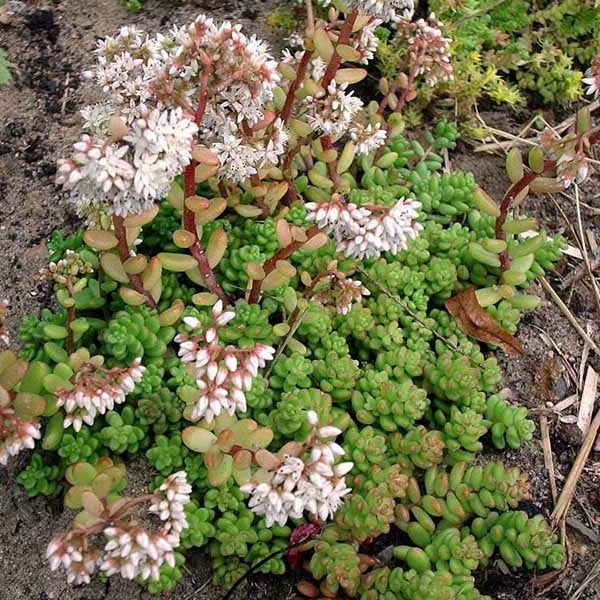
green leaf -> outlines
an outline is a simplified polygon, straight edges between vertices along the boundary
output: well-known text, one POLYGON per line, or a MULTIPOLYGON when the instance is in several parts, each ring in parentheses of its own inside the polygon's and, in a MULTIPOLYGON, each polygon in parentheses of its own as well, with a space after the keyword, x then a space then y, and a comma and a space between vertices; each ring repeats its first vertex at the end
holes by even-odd
POLYGON ((211 432, 200 427, 186 427, 182 433, 182 441, 187 447, 196 452, 203 453, 207 451, 213 445, 216 440, 216 436, 211 432))

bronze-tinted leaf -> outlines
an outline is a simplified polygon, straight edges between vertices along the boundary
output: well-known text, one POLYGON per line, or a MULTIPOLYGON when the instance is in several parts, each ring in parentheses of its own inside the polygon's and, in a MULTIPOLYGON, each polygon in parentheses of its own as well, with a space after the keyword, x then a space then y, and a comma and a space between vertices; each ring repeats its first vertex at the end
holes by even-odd
POLYGON ((291 231, 288 222, 283 219, 278 219, 276 222, 276 232, 279 243, 281 247, 285 247, 292 243, 292 238, 291 231))
POLYGON ((206 256, 210 267, 212 268, 216 267, 225 254, 228 240, 226 232, 223 228, 217 228, 211 235, 205 250, 206 256))
POLYGON ((89 246, 95 249, 104 251, 112 249, 118 245, 118 240, 112 232, 101 230, 93 230, 92 229, 84 231, 83 238, 84 242, 89 246))
POLYGON ((254 458, 257 465, 261 467, 270 471, 275 469, 281 464, 281 460, 275 455, 269 451, 263 448, 261 448, 254 454, 254 458))
POLYGON ((310 582, 305 580, 302 580, 296 583, 296 588, 300 594, 306 597, 311 598, 319 598, 320 594, 319 588, 310 582))
POLYGON ((106 252, 101 254, 100 259, 100 264, 107 275, 120 283, 128 283, 129 279, 127 274, 124 269, 120 259, 116 254, 106 252))
POLYGON ((97 496, 91 490, 87 490, 81 493, 81 502, 84 509, 90 514, 94 516, 99 516, 103 513, 105 508, 103 504, 97 496))
POLYGON ((162 265, 162 267, 170 271, 178 272, 182 272, 190 270, 196 267, 197 263, 195 258, 187 254, 180 254, 176 253, 162 252, 157 255, 162 265))
POLYGON ((475 288, 469 288, 445 301, 445 305, 450 314, 454 316, 460 329, 468 335, 486 343, 497 345, 507 354, 523 354, 523 349, 520 343, 509 333, 498 324, 492 317, 479 303, 477 299, 475 288))
POLYGON ((159 211, 159 204, 154 204, 148 209, 140 213, 128 215, 124 220, 124 226, 127 228, 140 227, 152 221, 157 215, 159 211))
POLYGON ((182 441, 187 447, 196 452, 203 453, 208 451, 214 444, 217 438, 213 433, 200 427, 186 427, 182 433, 182 441))
POLYGON ((119 290, 119 294, 122 300, 127 304, 133 306, 140 306, 145 303, 146 299, 144 295, 131 288, 125 288, 121 287, 119 290))
POLYGON ((347 83, 350 84, 354 84, 359 82, 363 80, 367 75, 367 70, 363 68, 343 68, 338 70, 335 76, 335 81, 339 84, 347 83))
POLYGON ((161 326, 165 327, 169 327, 175 325, 182 315, 185 308, 185 305, 181 299, 176 299, 170 307, 161 313, 159 315, 159 322, 161 326))

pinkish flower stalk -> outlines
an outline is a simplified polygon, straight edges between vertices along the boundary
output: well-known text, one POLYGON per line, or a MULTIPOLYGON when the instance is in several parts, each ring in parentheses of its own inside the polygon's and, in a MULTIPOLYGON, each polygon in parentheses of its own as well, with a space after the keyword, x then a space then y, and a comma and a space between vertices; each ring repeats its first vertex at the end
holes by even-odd
POLYGON ((600 57, 596 57, 592 62, 585 74, 585 76, 582 80, 582 83, 587 86, 586 94, 594 98, 598 98, 600 94, 600 57))
POLYGON ((107 411, 112 410, 114 406, 124 402, 127 394, 131 392, 142 378, 145 368, 141 363, 141 358, 136 358, 128 368, 121 368, 105 369, 91 363, 86 363, 75 376, 74 385, 69 389, 60 389, 56 392, 57 406, 64 407, 65 412, 64 427, 66 428, 72 425, 75 431, 80 431, 83 422, 91 426, 97 414, 103 414, 107 411))
POLYGON ((77 526, 68 532, 54 536, 47 549, 46 555, 51 570, 57 570, 60 566, 66 570, 68 582, 76 585, 90 582, 91 577, 97 570, 109 576, 119 573, 124 579, 159 579, 161 565, 166 564, 173 567, 175 563, 174 550, 180 545, 180 534, 188 525, 184 512, 185 507, 190 501, 191 486, 187 483, 186 473, 182 471, 170 475, 154 494, 137 498, 117 500, 113 505, 107 506, 90 526, 77 526), (139 505, 148 502, 152 503, 145 513, 149 516, 159 518, 160 525, 156 529, 141 523, 139 517, 139 505), (104 535, 105 543, 98 538, 104 535))
POLYGON ((423 226, 416 221, 420 203, 412 199, 401 198, 391 207, 370 204, 361 206, 345 202, 339 194, 333 194, 329 202, 318 203, 312 202, 306 204, 308 211, 307 219, 315 222, 319 228, 332 235, 337 244, 337 250, 349 257, 361 258, 368 257, 378 257, 383 251, 395 254, 406 249, 409 241, 416 238, 423 226))
POLYGON ((180 344, 179 355, 183 363, 190 363, 196 383, 202 394, 192 409, 190 417, 193 422, 205 418, 208 422, 223 412, 232 415, 237 411, 245 412, 246 408, 245 392, 251 389, 253 378, 257 376, 259 369, 264 367, 267 361, 272 360, 275 351, 272 347, 258 343, 250 348, 237 348, 231 345, 224 346, 219 342, 218 329, 225 325, 236 316, 232 310, 224 311, 222 301, 218 300, 212 310, 213 323, 205 329, 197 318, 184 316, 184 322, 198 333, 179 333, 174 340, 180 344))
POLYGON ((344 497, 352 490, 345 484, 345 476, 353 467, 353 462, 339 462, 340 457, 344 455, 344 449, 334 440, 342 431, 335 426, 320 426, 317 412, 310 410, 307 417, 313 429, 306 442, 300 446, 298 452, 285 454, 279 465, 271 471, 270 478, 266 480, 265 473, 261 473, 260 482, 254 481, 241 487, 242 492, 250 494, 249 506, 253 512, 265 516, 266 526, 270 527, 275 523, 284 526, 289 518, 301 518, 306 511, 313 518, 325 521, 332 517, 342 504, 344 497))
POLYGON ((370 292, 360 281, 351 279, 344 273, 337 269, 337 261, 333 261, 328 266, 327 272, 314 279, 305 297, 324 305, 334 305, 338 314, 347 314, 350 310, 353 304, 361 301, 364 296, 370 295, 370 292))
POLYGON ((25 449, 33 449, 35 444, 35 440, 40 439, 40 424, 37 422, 28 421, 18 417, 13 409, 6 406, 0 406, 0 465, 6 465, 9 457, 17 454, 25 449))

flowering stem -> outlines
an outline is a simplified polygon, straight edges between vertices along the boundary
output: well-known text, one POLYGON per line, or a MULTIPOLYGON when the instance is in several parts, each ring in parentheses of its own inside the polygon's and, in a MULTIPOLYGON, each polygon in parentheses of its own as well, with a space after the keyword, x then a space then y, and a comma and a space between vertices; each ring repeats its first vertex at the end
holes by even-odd
MULTIPOLYGON (((307 239, 303 241, 295 240, 279 250, 273 257, 266 261, 263 267, 265 277, 275 269, 278 261, 287 259, 287 258, 309 240, 320 232, 320 230, 317 225, 313 225, 306 232, 307 239)), ((257 279, 252 281, 252 286, 248 298, 248 303, 250 304, 257 303, 259 299, 262 280, 257 279)))
MULTIPOLYGON (((511 204, 518 195, 537 178, 541 174, 534 171, 530 171, 513 184, 511 186, 504 196, 500 206, 500 213, 495 222, 495 238, 501 240, 506 240, 506 235, 503 229, 511 204)), ((510 262, 507 249, 500 254, 501 270, 507 270, 510 266, 510 262)), ((555 161, 544 161, 544 171, 551 170, 556 167, 555 161)))
MULTIPOLYGON (((183 223, 184 229, 194 235, 194 242, 189 249, 190 253, 195 259, 203 279, 208 289, 227 305, 231 303, 218 283, 198 237, 194 212, 187 207, 184 201, 183 223)), ((199 88, 198 104, 193 117, 199 128, 205 113, 208 100, 208 83, 211 61, 207 56, 203 62, 199 88)), ((187 198, 195 195, 196 187, 195 175, 196 161, 192 158, 184 172, 184 194, 187 198)))
POLYGON ((290 118, 295 98, 295 94, 304 78, 306 74, 307 69, 312 53, 310 50, 305 50, 299 64, 295 80, 291 83, 287 93, 286 99, 283 107, 280 116, 284 124, 288 122, 290 118))
MULTIPOLYGON (((268 217, 269 213, 269 209, 265 203, 263 195, 255 197, 258 206, 261 210, 264 217, 268 217)), ((251 182, 253 187, 257 187, 261 186, 261 180, 257 173, 251 175, 251 182)))
MULTIPOLYGON (((113 223, 114 229, 118 242, 118 251, 121 262, 123 263, 130 258, 130 252, 124 224, 124 218, 113 214, 113 223)), ((128 277, 131 284, 134 289, 145 297, 145 301, 148 306, 153 309, 157 309, 157 303, 148 291, 144 288, 140 274, 132 274, 128 273, 128 277)))
MULTIPOLYGON (((341 63, 341 57, 336 50, 334 50, 323 77, 320 84, 322 88, 326 90, 331 82, 334 78, 341 63)), ((348 45, 353 28, 358 15, 358 11, 355 7, 347 17, 342 27, 337 41, 337 45, 348 45)))
MULTIPOLYGON (((337 161, 335 158, 334 160, 328 161, 327 164, 328 173, 330 178, 334 184, 334 188, 337 190, 340 184, 340 179, 339 175, 337 171, 337 161)), ((325 135, 321 137, 321 142, 323 151, 335 150, 333 144, 329 135, 325 135)))
MULTIPOLYGON (((185 230, 193 234, 195 239, 194 243, 189 248, 190 254, 195 258, 199 270, 208 289, 227 305, 230 304, 230 300, 223 291, 216 279, 203 248, 199 241, 196 228, 195 213, 184 204, 183 224, 185 230)), ((195 161, 192 161, 186 168, 184 175, 184 189, 186 198, 194 195, 195 189, 195 161)))
POLYGON ((310 37, 314 34, 315 28, 314 8, 313 5, 312 0, 306 0, 307 24, 307 30, 306 32, 308 37, 310 37))

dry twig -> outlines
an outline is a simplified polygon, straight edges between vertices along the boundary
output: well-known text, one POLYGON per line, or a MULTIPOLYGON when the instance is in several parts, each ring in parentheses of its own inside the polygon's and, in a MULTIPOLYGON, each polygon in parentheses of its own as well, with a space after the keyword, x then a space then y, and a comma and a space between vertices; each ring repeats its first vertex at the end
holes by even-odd
POLYGON ((553 501, 556 502, 557 494, 556 480, 554 470, 554 465, 551 444, 549 432, 548 419, 546 415, 542 414, 540 417, 540 429, 544 458, 544 463, 549 477, 550 485, 553 501))
POLYGON ((546 279, 543 276, 539 281, 544 289, 549 293, 555 303, 582 338, 584 340, 588 343, 591 349, 600 357, 600 349, 598 346, 581 326, 575 317, 546 279))
POLYGON ((598 411, 595 416, 585 437, 558 499, 551 516, 558 523, 563 523, 567 513, 579 479, 583 470, 586 461, 590 453, 600 427, 600 411, 598 411))

